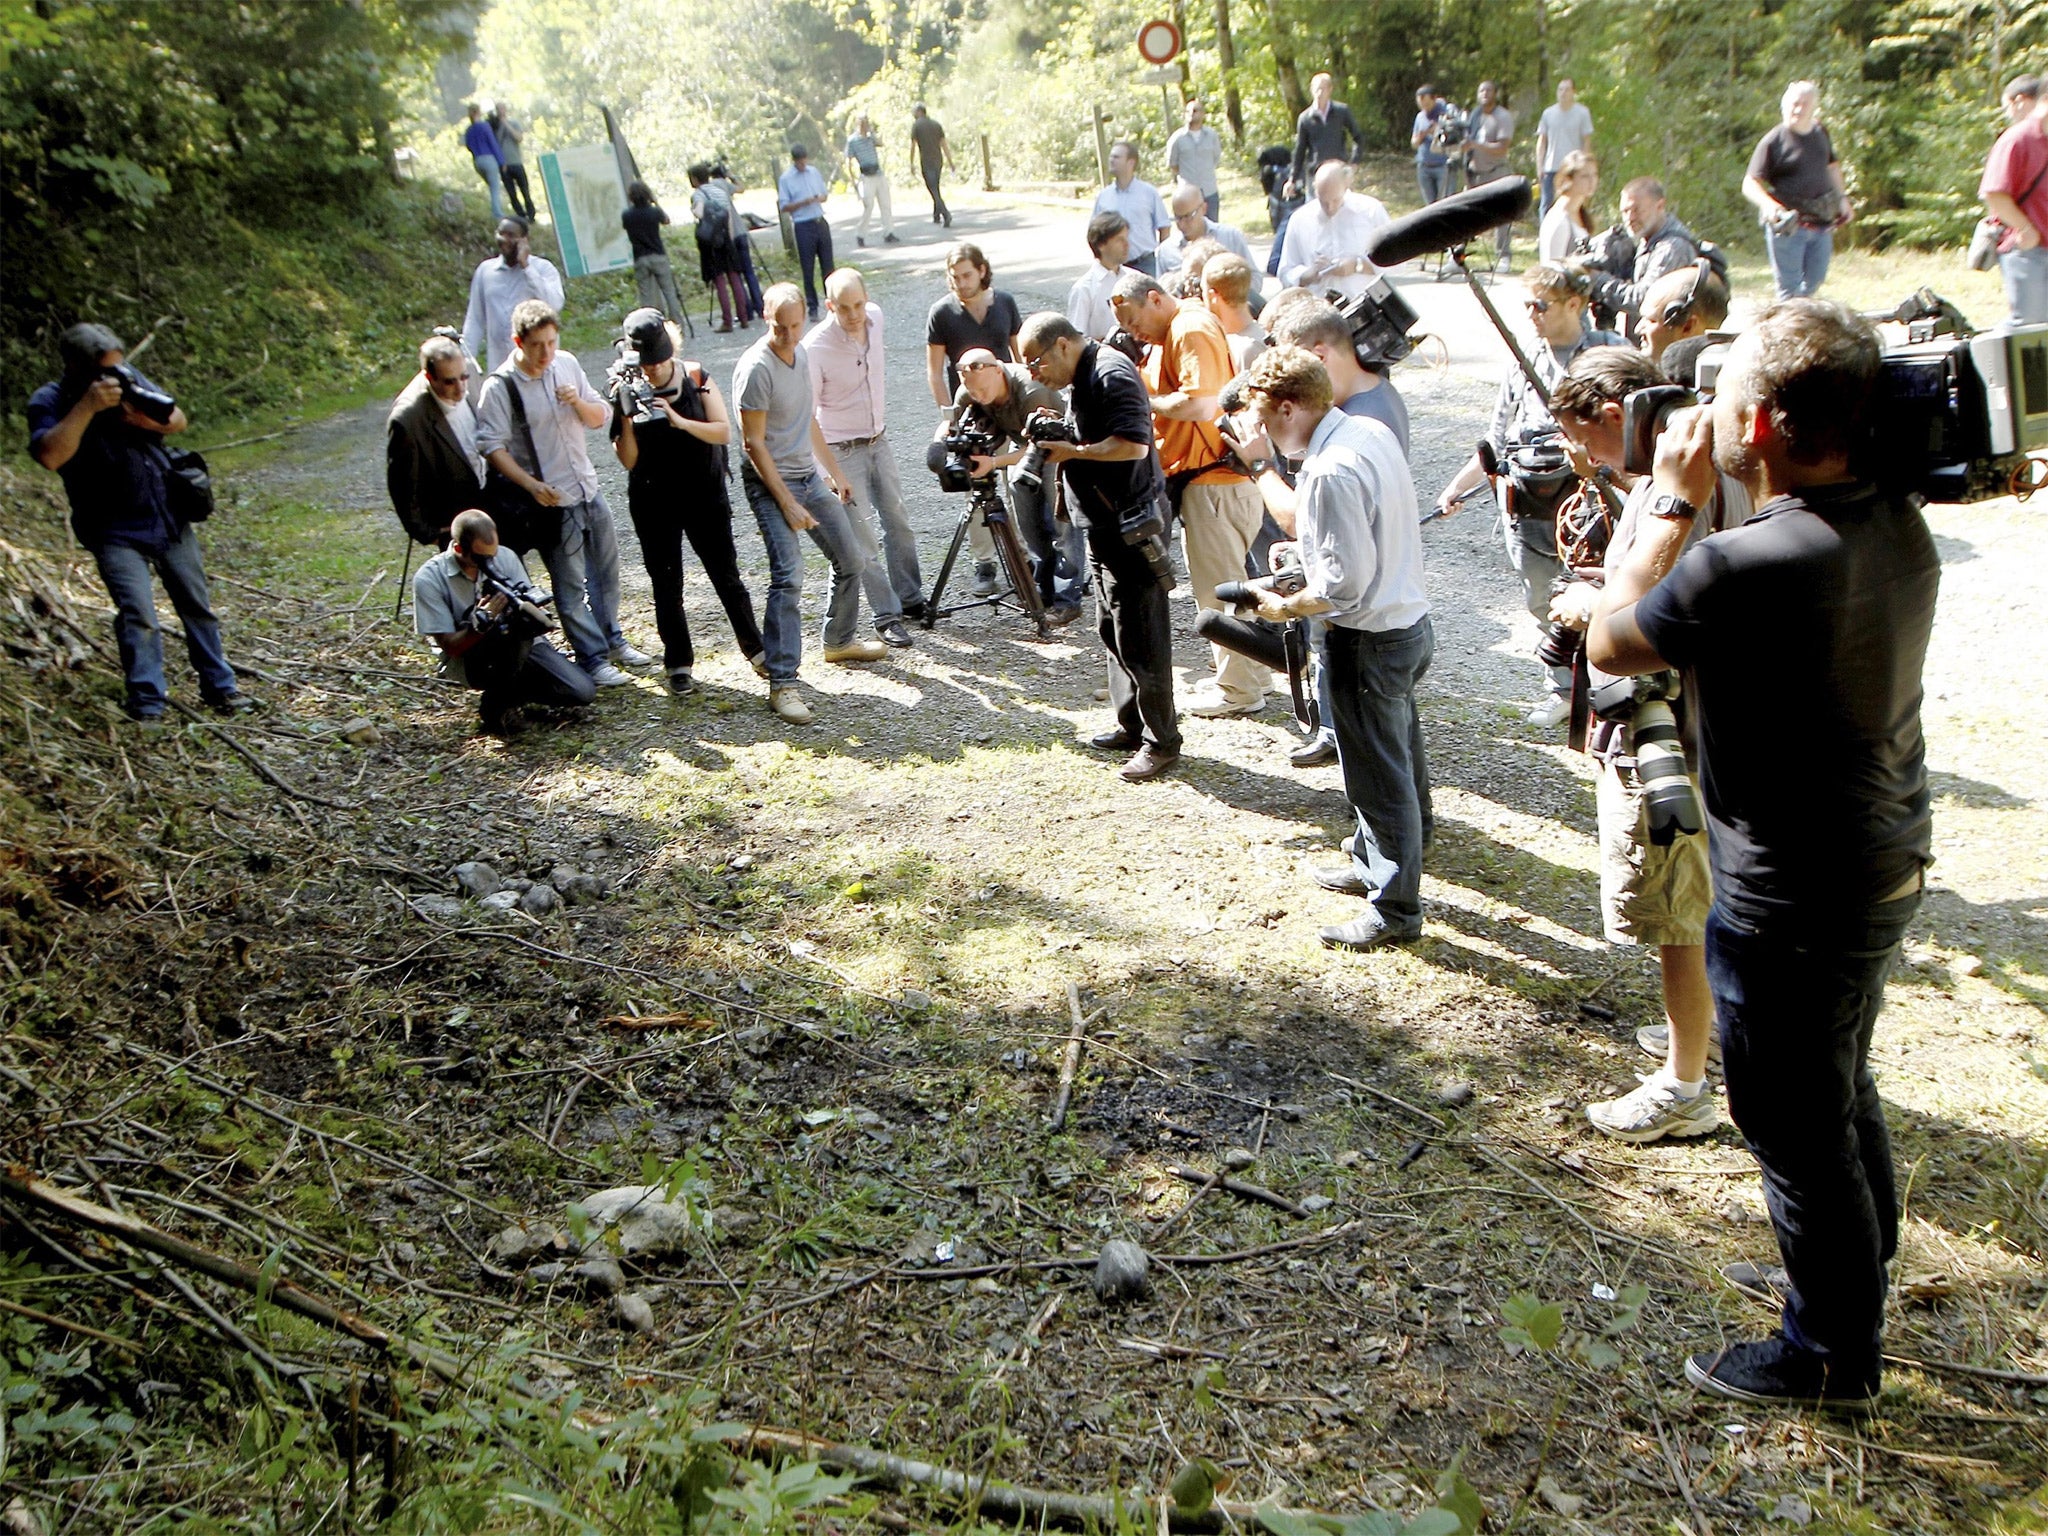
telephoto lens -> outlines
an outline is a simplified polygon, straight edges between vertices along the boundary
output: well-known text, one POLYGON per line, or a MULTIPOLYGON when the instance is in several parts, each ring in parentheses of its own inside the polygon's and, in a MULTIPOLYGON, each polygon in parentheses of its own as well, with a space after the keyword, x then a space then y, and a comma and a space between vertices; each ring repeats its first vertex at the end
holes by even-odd
POLYGON ((1671 704, 1662 698, 1640 699, 1629 725, 1629 741, 1637 766, 1637 775, 1642 784, 1650 838, 1655 845, 1669 845, 1678 833, 1698 834, 1704 827, 1704 811, 1687 769, 1680 735, 1671 704))

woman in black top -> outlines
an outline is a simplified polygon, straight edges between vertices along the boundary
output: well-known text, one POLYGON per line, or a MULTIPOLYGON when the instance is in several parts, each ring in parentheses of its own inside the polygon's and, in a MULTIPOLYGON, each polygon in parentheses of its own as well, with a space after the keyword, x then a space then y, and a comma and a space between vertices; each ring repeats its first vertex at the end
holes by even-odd
POLYGON ((656 420, 636 422, 615 392, 610 430, 618 459, 628 472, 629 509, 651 585, 669 685, 678 697, 692 692, 694 655, 683 603, 681 541, 687 537, 723 605, 742 654, 753 664, 765 649, 749 596, 738 570, 726 484, 726 448, 732 437, 730 419, 718 388, 696 364, 676 359, 674 331, 653 308, 643 308, 626 317, 625 334, 638 351, 661 414, 656 420))
POLYGON ((671 221, 644 182, 637 179, 628 184, 629 206, 622 212, 621 223, 629 237, 640 306, 662 310, 668 318, 680 320, 684 313, 660 228, 671 221))
POLYGON ((749 309, 742 277, 746 248, 729 190, 716 178, 710 165, 693 165, 688 172, 692 187, 691 205, 702 280, 716 291, 721 309, 720 334, 733 329, 735 309, 742 327, 749 323, 749 309))

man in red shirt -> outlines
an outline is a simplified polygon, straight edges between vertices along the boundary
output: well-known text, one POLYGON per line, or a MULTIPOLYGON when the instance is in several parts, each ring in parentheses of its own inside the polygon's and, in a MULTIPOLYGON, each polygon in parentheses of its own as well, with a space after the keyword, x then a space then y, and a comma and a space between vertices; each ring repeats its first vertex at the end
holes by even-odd
POLYGON ((1978 193, 1989 212, 2007 231, 2000 243, 2000 267, 2013 323, 2048 323, 2048 248, 2044 248, 2044 232, 2048 232, 2048 125, 2044 125, 2044 114, 2048 114, 2048 98, 2043 98, 2031 113, 2020 119, 1998 139, 1988 159, 1978 193))

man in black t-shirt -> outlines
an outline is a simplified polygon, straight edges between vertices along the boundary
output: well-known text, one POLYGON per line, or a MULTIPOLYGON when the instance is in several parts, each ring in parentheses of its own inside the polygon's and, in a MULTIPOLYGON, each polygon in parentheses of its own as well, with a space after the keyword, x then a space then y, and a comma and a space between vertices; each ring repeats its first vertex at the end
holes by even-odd
POLYGON ((1756 208, 1762 221, 1779 299, 1810 296, 1822 285, 1831 260, 1834 230, 1849 221, 1854 211, 1846 195, 1845 177, 1827 131, 1819 122, 1819 85, 1803 79, 1788 86, 1781 101, 1782 120, 1755 147, 1743 181, 1743 194, 1756 208))
POLYGON ((1685 1374, 1699 1389, 1746 1401, 1864 1402, 1878 1389, 1886 1266, 1896 1253, 1898 1205, 1885 1120, 1867 1059, 1886 976, 1919 900, 1930 852, 1930 806, 1921 725, 1922 669, 1934 615, 1940 563, 1917 502, 1855 479, 1851 465, 1882 358, 1877 333, 1847 310, 1822 300, 1780 302, 1733 344, 1711 408, 1676 418, 1657 448, 1651 521, 1680 541, 1714 488, 1716 468, 1750 485, 1760 508, 1744 526, 1703 539, 1654 583, 1660 538, 1640 537, 1597 601, 1587 639, 1588 661, 1618 675, 1680 667, 1696 710, 1714 886, 1705 954, 1723 1048, 1730 1113, 1758 1158, 1786 1272, 1744 1281, 1784 1300, 1781 1329, 1771 1337, 1691 1357, 1685 1374))
POLYGON ((1133 753, 1120 771, 1125 780, 1144 781, 1166 773, 1178 760, 1181 740, 1174 703, 1168 596, 1142 546, 1127 542, 1125 527, 1138 514, 1155 509, 1163 528, 1167 511, 1166 488, 1155 447, 1151 399, 1136 365, 1125 355, 1084 336, 1061 313, 1045 310, 1026 319, 1018 340, 1023 366, 1047 389, 1069 389, 1068 420, 1077 442, 1047 444, 1047 462, 1062 472, 1070 513, 1085 519, 1092 558, 1103 575, 1099 632, 1108 657, 1109 688, 1117 726, 1092 738, 1091 745, 1107 751, 1133 753))

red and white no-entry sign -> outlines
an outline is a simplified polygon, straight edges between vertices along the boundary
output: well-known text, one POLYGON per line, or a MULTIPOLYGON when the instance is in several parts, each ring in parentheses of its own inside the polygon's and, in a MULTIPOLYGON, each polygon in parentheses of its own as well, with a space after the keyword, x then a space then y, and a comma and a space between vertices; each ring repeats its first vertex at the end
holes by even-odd
POLYGON ((1137 50, 1146 62, 1156 65, 1166 64, 1178 56, 1182 47, 1182 35, 1171 20, 1155 19, 1142 25, 1137 34, 1137 50))

